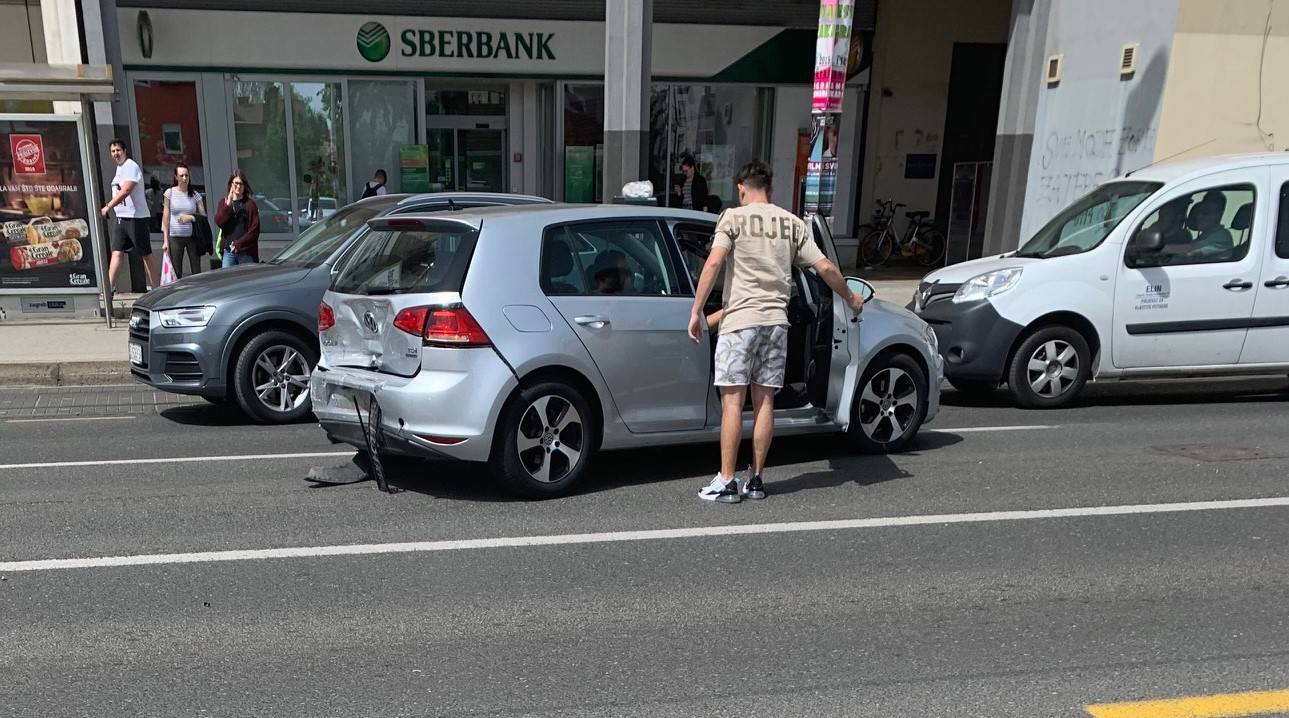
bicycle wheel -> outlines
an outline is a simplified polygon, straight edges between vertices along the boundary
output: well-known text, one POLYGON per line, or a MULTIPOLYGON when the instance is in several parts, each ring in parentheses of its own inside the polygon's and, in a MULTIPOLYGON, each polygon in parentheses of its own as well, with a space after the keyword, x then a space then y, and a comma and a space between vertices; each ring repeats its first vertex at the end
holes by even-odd
POLYGON ((893 244, 885 232, 880 230, 874 230, 863 237, 859 245, 859 256, 864 265, 870 267, 880 266, 888 260, 893 250, 893 244))
POLYGON ((943 259, 946 246, 945 236, 938 229, 930 228, 920 233, 915 241, 914 250, 914 259, 920 265, 926 267, 932 266, 938 263, 943 259))

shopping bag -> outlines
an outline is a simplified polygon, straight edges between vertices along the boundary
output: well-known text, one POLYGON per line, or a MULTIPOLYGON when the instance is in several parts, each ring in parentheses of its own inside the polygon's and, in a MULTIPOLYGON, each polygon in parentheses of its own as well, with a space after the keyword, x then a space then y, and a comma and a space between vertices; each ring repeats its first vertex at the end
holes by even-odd
POLYGON ((171 260, 169 252, 163 252, 163 256, 160 285, 165 286, 173 283, 178 280, 171 260))
POLYGON ((212 254, 215 259, 219 261, 222 257, 222 228, 217 230, 216 236, 214 241, 212 254))

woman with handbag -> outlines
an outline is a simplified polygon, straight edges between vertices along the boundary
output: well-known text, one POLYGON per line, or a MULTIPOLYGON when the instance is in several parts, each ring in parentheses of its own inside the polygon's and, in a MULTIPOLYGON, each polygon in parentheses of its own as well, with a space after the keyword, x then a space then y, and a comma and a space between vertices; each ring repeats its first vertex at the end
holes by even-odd
POLYGON ((241 169, 236 169, 229 178, 227 198, 220 198, 214 220, 220 231, 220 241, 216 251, 222 254, 222 268, 259 262, 258 245, 260 230, 260 224, 258 207, 253 198, 253 191, 245 174, 241 169))
POLYGON ((191 172, 187 165, 180 163, 175 166, 173 185, 164 192, 162 216, 163 252, 167 252, 177 277, 183 277, 183 258, 187 255, 191 274, 200 273, 200 257, 203 252, 198 238, 194 233, 194 226, 205 213, 203 196, 191 188, 191 172))

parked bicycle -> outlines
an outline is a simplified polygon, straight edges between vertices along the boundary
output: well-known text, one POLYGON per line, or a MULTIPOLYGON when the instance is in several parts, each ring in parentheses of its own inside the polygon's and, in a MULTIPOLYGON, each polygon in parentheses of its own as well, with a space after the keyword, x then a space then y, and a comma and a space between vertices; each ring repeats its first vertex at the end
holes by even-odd
POLYGON ((894 218, 897 211, 907 205, 889 200, 878 200, 871 231, 862 238, 859 244, 859 257, 865 266, 881 266, 898 250, 902 256, 910 258, 922 266, 933 266, 943 259, 946 246, 945 235, 930 224, 930 211, 912 211, 904 213, 909 222, 902 237, 894 227, 894 218))

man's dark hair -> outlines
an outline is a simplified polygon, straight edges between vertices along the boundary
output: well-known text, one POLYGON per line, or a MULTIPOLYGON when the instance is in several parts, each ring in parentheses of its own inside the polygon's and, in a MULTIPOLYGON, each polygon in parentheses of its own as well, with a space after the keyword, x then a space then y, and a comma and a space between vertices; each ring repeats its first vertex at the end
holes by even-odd
POLYGON ((754 160, 744 165, 739 171, 736 177, 736 183, 750 189, 759 190, 769 189, 772 185, 772 172, 768 165, 759 160, 754 160))
POLYGON ((120 146, 123 151, 128 157, 130 153, 129 148, 125 141, 119 138, 113 138, 109 143, 109 150, 113 147, 120 146))
POLYGON ((377 169, 374 174, 375 177, 379 177, 383 179, 387 179, 387 175, 385 169, 377 169))
POLYGON ((694 157, 689 154, 685 154, 682 158, 680 164, 681 168, 690 167, 696 167, 696 161, 694 157))

